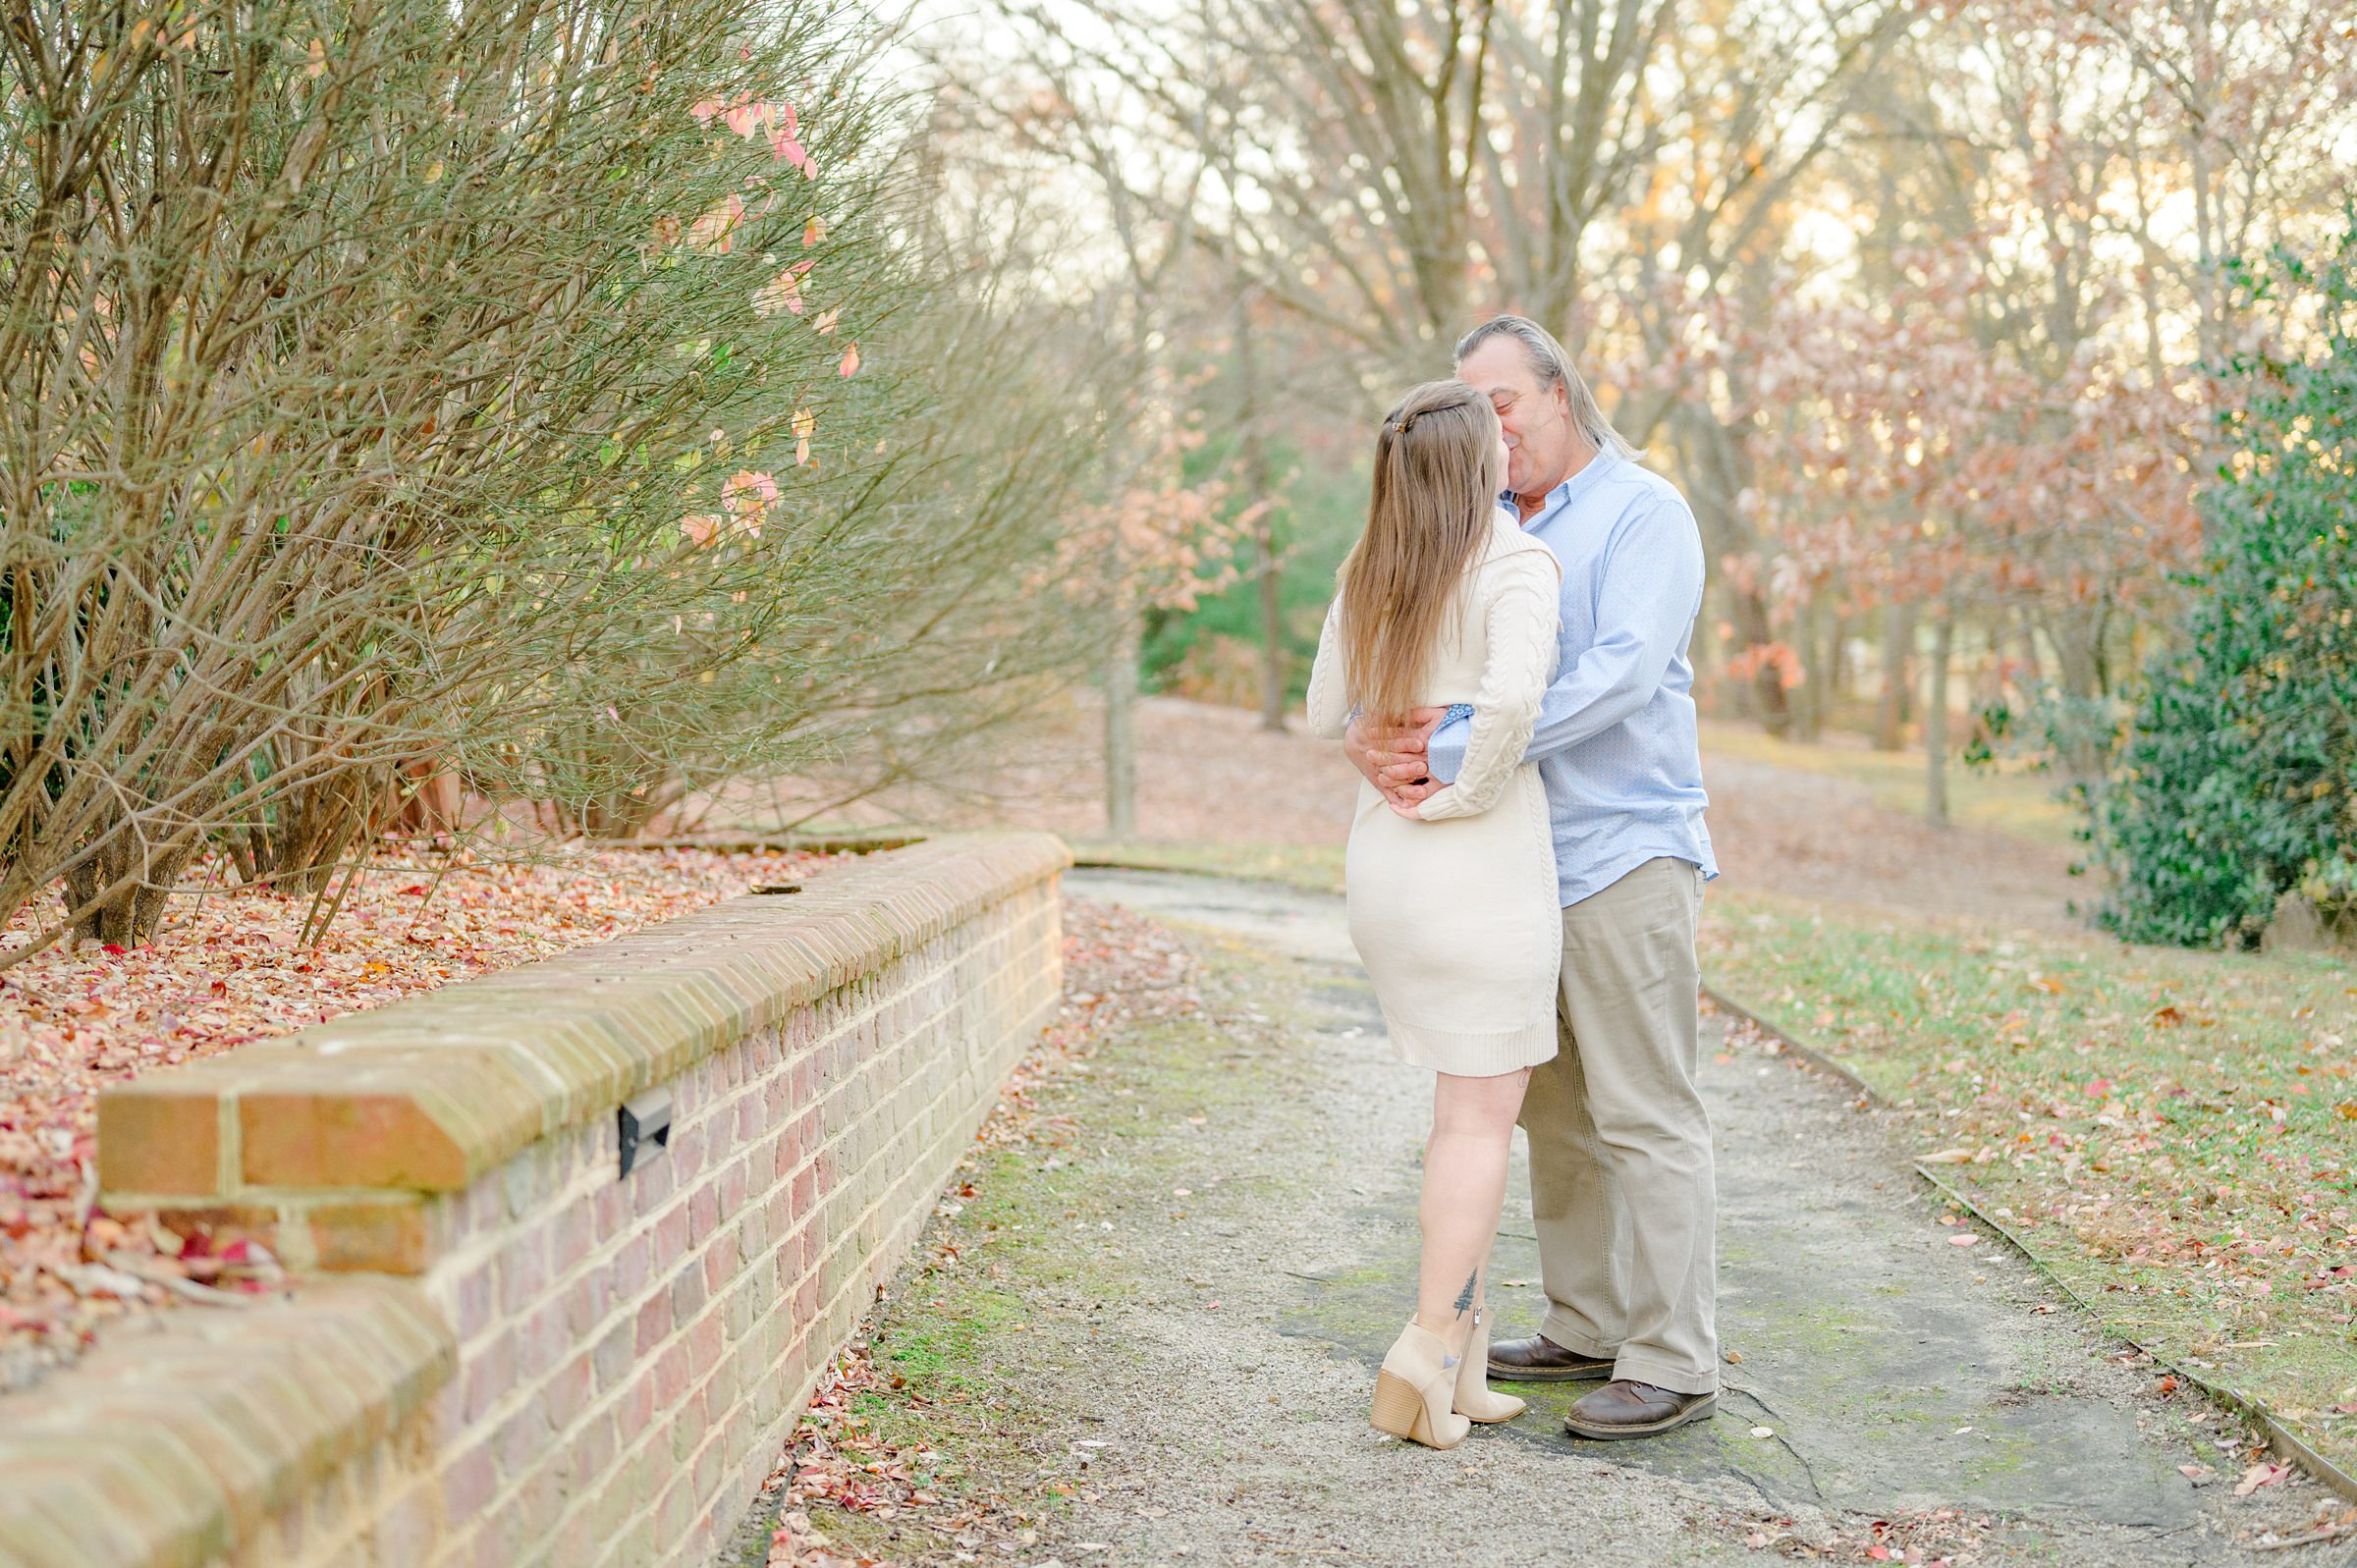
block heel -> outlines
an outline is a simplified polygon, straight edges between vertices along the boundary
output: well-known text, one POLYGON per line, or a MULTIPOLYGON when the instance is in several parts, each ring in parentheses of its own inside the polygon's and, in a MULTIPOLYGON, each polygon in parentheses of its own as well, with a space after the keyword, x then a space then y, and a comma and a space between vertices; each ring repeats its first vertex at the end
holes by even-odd
POLYGON ((1471 1424, 1452 1408, 1456 1388, 1456 1369, 1440 1338, 1410 1322, 1387 1354, 1376 1382, 1370 1415, 1371 1426, 1393 1436, 1438 1449, 1451 1449, 1463 1440, 1471 1424))
POLYGON ((1399 1438, 1426 1442, 1423 1397, 1413 1385, 1393 1373, 1383 1371, 1378 1373, 1370 1422, 1376 1429, 1399 1438))

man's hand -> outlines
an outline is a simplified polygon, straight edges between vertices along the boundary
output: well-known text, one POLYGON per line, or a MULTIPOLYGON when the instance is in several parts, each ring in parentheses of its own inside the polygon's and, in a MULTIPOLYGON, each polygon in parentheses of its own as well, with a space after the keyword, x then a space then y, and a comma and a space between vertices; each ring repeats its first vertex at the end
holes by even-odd
POLYGON ((1448 712, 1444 707, 1411 709, 1405 727, 1378 725, 1362 718, 1352 721, 1344 735, 1344 751, 1349 760, 1378 790, 1396 813, 1413 818, 1421 801, 1445 786, 1427 773, 1426 752, 1428 740, 1448 712))

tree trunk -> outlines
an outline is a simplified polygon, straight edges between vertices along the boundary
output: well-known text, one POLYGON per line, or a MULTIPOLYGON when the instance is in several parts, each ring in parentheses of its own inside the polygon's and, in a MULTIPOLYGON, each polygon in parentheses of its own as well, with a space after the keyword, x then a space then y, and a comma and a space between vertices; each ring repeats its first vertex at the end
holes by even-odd
POLYGON ((1710 704, 1710 712, 1718 711, 1717 696, 1723 675, 1723 662, 1726 651, 1720 629, 1722 623, 1714 614, 1712 602, 1706 592, 1702 610, 1689 635, 1687 654, 1692 676, 1692 692, 1698 704, 1710 704))
POLYGON ((1263 647, 1261 700, 1261 725, 1264 731, 1285 732, 1288 693, 1288 668, 1284 643, 1284 622, 1275 531, 1276 513, 1273 506, 1263 515, 1258 532, 1260 580, 1259 589, 1263 647))
POLYGON ((1946 770, 1947 732, 1947 683, 1953 632, 1953 615, 1944 611, 1936 626, 1927 683, 1925 725, 1927 802, 1927 816, 1933 823, 1945 826, 1949 822, 1946 770))
MULTIPOLYGON (((1790 701, 1778 669, 1765 665, 1753 675, 1751 685, 1759 719, 1770 734, 1782 739, 1791 729, 1790 701)), ((1739 590, 1733 595, 1737 643, 1744 647, 1763 646, 1774 640, 1765 600, 1756 592, 1739 590)))
POLYGON ((239 861, 250 877, 286 893, 314 897, 327 886, 338 864, 355 845, 376 838, 392 808, 391 770, 382 764, 355 765, 322 774, 289 790, 270 810, 267 822, 249 826, 246 835, 247 854, 239 861))
POLYGON ((1264 508, 1254 531, 1256 576, 1261 625, 1261 729, 1284 732, 1288 690, 1274 482, 1259 425, 1260 390, 1250 309, 1252 291, 1239 294, 1236 315, 1242 471, 1248 499, 1264 508))
MULTIPOLYGON (((1759 542, 1737 509, 1737 499, 1751 478, 1751 463, 1741 437, 1705 410, 1679 404, 1670 413, 1672 428, 1687 459, 1684 471, 1690 485, 1689 501, 1703 536, 1706 560, 1720 562, 1756 550, 1759 542)), ((1776 668, 1762 666, 1747 682, 1748 710, 1773 736, 1783 737, 1790 728, 1790 700, 1776 668)), ((1767 604, 1758 591, 1730 586, 1731 648, 1738 653, 1775 641, 1767 604)))
POLYGON ((1840 699, 1848 688, 1847 650, 1847 623, 1837 605, 1829 613, 1824 665, 1826 674, 1821 702, 1820 725, 1834 723, 1840 699))
POLYGON ((1105 702, 1105 776, 1107 834, 1112 839, 1126 840, 1136 834, 1136 766, 1134 729, 1134 709, 1138 688, 1137 665, 1141 633, 1136 612, 1125 607, 1116 613, 1120 618, 1104 675, 1105 702))
POLYGON ((1909 684, 1907 668, 1912 645, 1913 618, 1908 607, 1895 601, 1885 608, 1882 680, 1875 736, 1876 750, 1898 751, 1903 744, 1909 684))
POLYGON ((143 946, 155 938, 172 889, 194 854, 193 844, 155 850, 137 833, 116 833, 94 858, 84 861, 66 875, 63 894, 68 908, 84 910, 74 926, 78 939, 124 946, 143 946), (92 908, 91 901, 107 889, 114 890, 92 908))
POLYGON ((1796 656, 1801 660, 1802 682, 1793 690, 1789 727, 1791 738, 1804 742, 1815 742, 1822 733, 1827 679, 1830 672, 1819 663, 1817 629, 1820 615, 1814 595, 1802 602, 1795 615, 1791 638, 1796 656))
POLYGON ((2111 690, 2110 638, 2113 605, 2109 599, 2099 599, 2092 604, 2067 606, 2045 621, 2044 626, 2056 656, 2057 681, 2069 696, 2093 702, 2109 696, 2111 690))

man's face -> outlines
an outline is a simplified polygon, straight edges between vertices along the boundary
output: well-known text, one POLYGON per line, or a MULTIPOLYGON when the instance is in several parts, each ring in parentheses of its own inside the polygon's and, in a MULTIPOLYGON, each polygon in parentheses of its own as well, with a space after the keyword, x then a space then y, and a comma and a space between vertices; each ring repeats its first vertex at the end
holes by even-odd
POLYGON ((1499 416, 1507 453, 1507 488, 1520 496, 1546 491, 1568 474, 1584 442, 1570 424, 1566 395, 1561 386, 1543 385, 1521 345, 1507 336, 1487 338, 1456 365, 1458 376, 1488 397, 1499 416))

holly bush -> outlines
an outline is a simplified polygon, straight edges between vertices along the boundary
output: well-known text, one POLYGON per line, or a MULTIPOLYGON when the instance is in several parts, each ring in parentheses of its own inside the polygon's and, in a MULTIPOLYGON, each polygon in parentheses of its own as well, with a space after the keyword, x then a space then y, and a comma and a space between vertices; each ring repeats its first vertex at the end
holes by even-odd
POLYGON ((2092 837, 2111 881, 2099 920, 2125 939, 2198 946, 2254 944, 2287 891, 2308 893, 2330 918, 2357 901, 2357 213, 2346 236, 2319 262, 2278 251, 2267 264, 2231 268, 2231 280, 2253 322, 2278 326, 2270 336, 2299 348, 2254 347, 2228 364, 2217 474, 2202 498, 2208 542, 2178 641, 2146 671, 2145 691, 2108 787, 2097 793, 2092 837))

